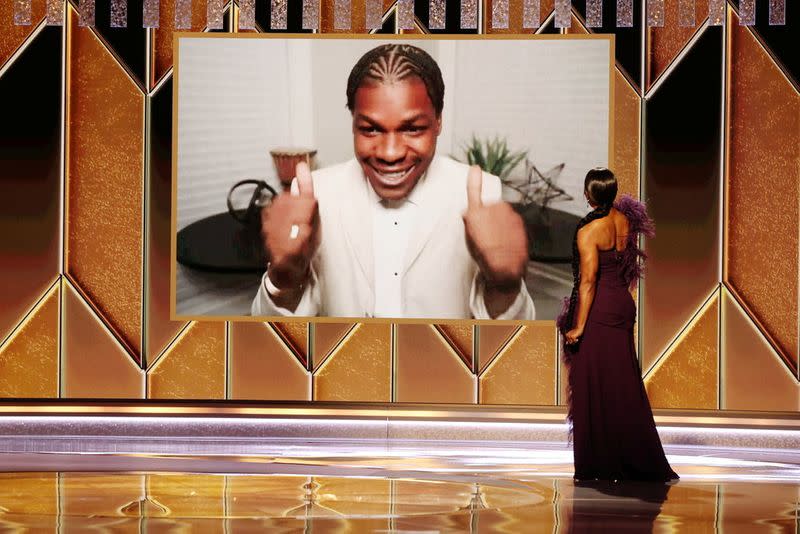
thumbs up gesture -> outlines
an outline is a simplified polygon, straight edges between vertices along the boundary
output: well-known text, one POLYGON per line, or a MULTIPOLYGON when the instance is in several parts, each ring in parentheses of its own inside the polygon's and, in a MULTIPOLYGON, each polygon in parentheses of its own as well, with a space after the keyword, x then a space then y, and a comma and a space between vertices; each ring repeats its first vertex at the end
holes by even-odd
POLYGON ((482 199, 483 176, 480 167, 472 166, 468 175, 467 186, 468 208, 463 217, 468 248, 472 256, 478 265, 488 287, 512 290, 517 289, 524 274, 528 256, 527 238, 522 219, 507 202, 501 202, 484 205, 482 199))
POLYGON ((299 162, 296 167, 296 182, 299 193, 281 194, 267 207, 261 212, 263 238, 270 260, 268 276, 271 282, 280 290, 301 290, 308 277, 310 262, 319 245, 319 219, 318 204, 314 194, 313 183, 309 166, 306 162, 299 162))

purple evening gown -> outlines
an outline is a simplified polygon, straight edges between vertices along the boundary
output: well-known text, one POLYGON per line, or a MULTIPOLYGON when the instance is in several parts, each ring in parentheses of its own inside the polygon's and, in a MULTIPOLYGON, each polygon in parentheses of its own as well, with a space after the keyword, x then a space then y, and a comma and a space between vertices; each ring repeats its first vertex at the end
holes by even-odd
POLYGON ((596 293, 578 350, 572 357, 569 375, 571 393, 575 472, 576 479, 639 480, 669 480, 677 477, 667 462, 654 422, 650 406, 641 377, 634 344, 633 330, 636 314, 635 305, 621 272, 621 253, 611 250, 600 252, 596 293))

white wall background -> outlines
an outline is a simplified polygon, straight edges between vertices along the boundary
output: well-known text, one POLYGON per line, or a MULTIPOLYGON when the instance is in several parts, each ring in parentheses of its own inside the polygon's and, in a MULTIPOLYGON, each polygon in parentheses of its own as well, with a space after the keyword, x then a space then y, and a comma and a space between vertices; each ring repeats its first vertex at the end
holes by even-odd
MULTIPOLYGON (((225 211, 227 190, 238 180, 257 177, 278 185, 269 150, 281 146, 308 146, 318 149, 317 164, 324 166, 352 158, 352 138, 349 113, 346 109, 346 80, 353 65, 365 51, 385 41, 361 39, 338 40, 183 38, 179 41, 178 102, 178 229, 209 215, 225 211)), ((443 130, 437 150, 462 158, 461 146, 474 133, 482 137, 505 136, 513 149, 528 149, 532 160, 541 171, 563 162, 567 164, 558 182, 576 199, 557 207, 580 215, 586 211, 582 196, 583 177, 589 168, 608 164, 609 96, 609 40, 495 40, 405 40, 427 50, 440 63, 446 86, 443 130)))

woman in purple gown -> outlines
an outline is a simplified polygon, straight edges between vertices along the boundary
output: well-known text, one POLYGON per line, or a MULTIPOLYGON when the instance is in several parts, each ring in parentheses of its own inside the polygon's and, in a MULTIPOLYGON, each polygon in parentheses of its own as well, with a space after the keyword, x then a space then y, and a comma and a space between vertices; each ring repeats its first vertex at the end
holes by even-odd
POLYGON ((640 277, 644 255, 638 246, 638 235, 653 236, 653 226, 642 204, 625 195, 616 202, 617 181, 609 169, 594 169, 586 175, 584 192, 592 211, 578 223, 573 248, 573 272, 575 281, 572 296, 565 301, 565 308, 557 323, 564 338, 564 355, 569 368, 570 401, 568 419, 572 427, 576 479, 669 481, 678 478, 666 460, 643 383, 634 344, 633 329, 636 316, 636 307, 630 292, 640 277))

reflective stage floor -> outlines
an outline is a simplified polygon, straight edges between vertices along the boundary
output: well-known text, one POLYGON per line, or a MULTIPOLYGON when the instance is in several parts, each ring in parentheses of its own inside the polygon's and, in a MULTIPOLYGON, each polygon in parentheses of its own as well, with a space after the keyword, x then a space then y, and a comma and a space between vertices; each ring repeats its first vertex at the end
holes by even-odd
POLYGON ((302 440, 279 440, 253 456, 193 455, 26 453, 0 453, 0 531, 65 532, 91 530, 117 532, 577 532, 797 532, 800 497, 800 452, 679 445, 666 446, 670 462, 683 479, 673 485, 632 483, 573 483, 571 450, 562 442, 533 442, 522 445, 479 446, 460 443, 372 444, 363 441, 312 443, 302 440))

